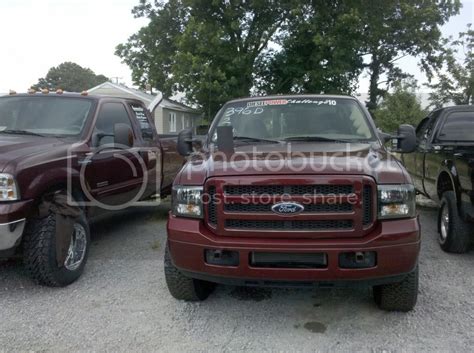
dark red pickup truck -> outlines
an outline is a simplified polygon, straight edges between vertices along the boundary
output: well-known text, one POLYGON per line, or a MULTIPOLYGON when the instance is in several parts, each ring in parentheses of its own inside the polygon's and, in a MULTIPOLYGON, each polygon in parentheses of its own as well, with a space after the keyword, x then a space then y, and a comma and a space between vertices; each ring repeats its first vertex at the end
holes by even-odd
POLYGON ((139 100, 99 97, 76 94, 59 93, 12 94, 0 98, 0 256, 21 255, 31 276, 41 284, 52 286, 64 286, 76 280, 81 274, 86 263, 90 243, 88 220, 107 211, 121 209, 133 205, 154 204, 159 197, 170 193, 172 181, 183 163, 183 158, 176 153, 176 138, 160 138, 157 134, 150 113, 139 100))
MULTIPOLYGON (((178 138, 178 151, 190 158, 174 181, 171 211, 168 222, 168 244, 165 256, 165 276, 170 293, 177 299, 194 301, 206 299, 216 283, 249 286, 298 286, 305 287, 361 284, 372 286, 376 303, 385 310, 410 311, 416 303, 418 288, 418 258, 420 247, 420 229, 415 208, 415 190, 410 177, 398 160, 392 158, 386 151, 369 114, 355 98, 342 96, 312 96, 278 96, 231 101, 217 114, 204 147, 198 152, 190 131, 183 131, 178 138)), ((401 125, 398 136, 399 152, 412 152, 415 147, 415 132, 412 126, 401 125)))

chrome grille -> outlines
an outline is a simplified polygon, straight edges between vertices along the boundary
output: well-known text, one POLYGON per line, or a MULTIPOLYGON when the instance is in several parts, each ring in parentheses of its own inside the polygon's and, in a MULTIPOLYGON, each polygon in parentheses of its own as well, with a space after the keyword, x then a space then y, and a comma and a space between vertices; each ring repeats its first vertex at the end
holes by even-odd
POLYGON ((237 177, 213 177, 207 182, 206 189, 211 201, 207 207, 207 224, 214 234, 227 236, 290 238, 311 238, 360 237, 369 232, 375 224, 375 207, 374 192, 376 185, 372 178, 361 176, 280 176, 276 179, 265 176, 237 177), (298 203, 304 206, 304 211, 293 215, 278 214, 272 211, 272 206, 282 202, 298 203), (270 180, 278 180, 278 184, 265 184, 270 180))

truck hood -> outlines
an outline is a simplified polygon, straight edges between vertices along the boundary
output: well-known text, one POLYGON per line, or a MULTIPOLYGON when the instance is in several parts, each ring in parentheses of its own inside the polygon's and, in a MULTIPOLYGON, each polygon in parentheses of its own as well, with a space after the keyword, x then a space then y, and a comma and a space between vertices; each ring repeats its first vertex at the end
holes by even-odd
POLYGON ((24 159, 28 157, 54 150, 56 150, 59 145, 65 145, 66 143, 54 137, 46 137, 22 135, 0 135, 0 171, 4 172, 9 164, 13 163, 19 159, 24 159))
POLYGON ((292 144, 268 145, 247 145, 236 148, 234 154, 213 153, 209 152, 192 158, 182 170, 176 181, 183 185, 202 185, 207 178, 231 176, 262 175, 365 175, 373 177, 377 183, 386 184, 398 184, 411 182, 410 178, 398 160, 377 143, 367 144, 314 143, 290 143, 292 144))

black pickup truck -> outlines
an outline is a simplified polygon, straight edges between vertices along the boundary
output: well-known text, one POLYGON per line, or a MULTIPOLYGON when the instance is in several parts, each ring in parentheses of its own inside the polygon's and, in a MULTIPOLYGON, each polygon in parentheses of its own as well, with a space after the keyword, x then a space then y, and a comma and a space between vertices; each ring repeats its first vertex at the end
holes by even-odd
POLYGON ((439 243, 444 251, 456 253, 468 252, 474 230, 474 105, 469 106, 456 106, 440 109, 433 112, 420 123, 416 129, 417 137, 417 148, 415 152, 410 154, 404 154, 401 158, 406 168, 411 175, 418 192, 439 203, 438 229, 439 233, 439 243))

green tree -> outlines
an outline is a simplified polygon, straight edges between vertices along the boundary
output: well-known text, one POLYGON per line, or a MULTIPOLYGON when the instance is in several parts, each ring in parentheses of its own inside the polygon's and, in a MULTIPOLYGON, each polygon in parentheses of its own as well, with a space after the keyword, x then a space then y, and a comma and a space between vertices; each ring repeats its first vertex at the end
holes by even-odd
POLYGON ((287 31, 280 39, 280 43, 283 49, 277 53, 271 52, 267 53, 267 61, 260 69, 260 73, 263 79, 259 84, 259 89, 264 93, 352 93, 357 85, 357 80, 363 69, 363 61, 358 49, 363 45, 361 17, 354 10, 354 6, 351 1, 341 0, 328 0, 312 1, 304 0, 299 2, 293 8, 292 12, 294 19, 289 25, 287 31))
POLYGON ((373 114, 375 116, 377 127, 383 131, 388 133, 396 131, 399 125, 404 124, 409 124, 416 126, 428 114, 422 107, 419 99, 416 94, 418 87, 416 83, 413 79, 407 79, 405 80, 394 82, 393 91, 387 93, 378 107, 373 114))
POLYGON ((174 81, 172 78, 172 69, 175 62, 175 56, 178 51, 178 41, 182 31, 185 26, 185 21, 189 14, 189 9, 186 9, 182 0, 170 0, 165 4, 158 2, 154 8, 148 1, 140 0, 140 4, 133 8, 132 12, 135 18, 146 17, 150 19, 149 24, 141 29, 130 37, 127 42, 117 46, 115 54, 119 56, 132 70, 132 79, 135 84, 144 89, 148 84, 161 91, 168 96, 172 95, 174 81))
POLYGON ((44 78, 40 78, 37 84, 36 84, 31 87, 38 90, 41 89, 55 90, 60 89, 70 92, 79 92, 87 90, 104 82, 108 81, 108 78, 103 75, 96 75, 91 69, 82 67, 75 63, 69 62, 65 62, 55 67, 50 68, 47 74, 44 78))
POLYGON ((225 101, 235 97, 249 95, 255 83, 255 70, 269 44, 288 21, 290 13, 290 1, 282 0, 221 1, 195 0, 170 0, 165 3, 156 1, 154 6, 145 0, 141 0, 139 5, 133 9, 134 16, 150 18, 150 24, 131 37, 127 43, 118 46, 116 52, 132 69, 134 83, 142 86, 148 83, 168 94, 177 90, 185 92, 188 101, 202 106, 209 115, 213 115, 225 101))
POLYGON ((272 59, 269 69, 271 91, 322 92, 340 92, 351 93, 357 85, 359 74, 364 70, 368 75, 370 82, 368 108, 373 112, 393 82, 406 78, 406 73, 397 64, 400 59, 406 56, 418 57, 422 69, 429 75, 440 66, 441 61, 437 53, 443 50, 440 27, 452 16, 458 13, 460 8, 460 0, 431 0, 427 1, 405 0, 340 0, 328 1, 301 0, 297 12, 297 20, 289 27, 288 35, 282 42, 283 50, 272 59))
POLYGON ((421 68, 429 75, 441 65, 439 53, 442 49, 440 26, 460 10, 460 0, 225 0, 141 0, 132 13, 137 17, 147 17, 150 23, 117 47, 116 53, 131 69, 134 83, 144 88, 147 83, 169 95, 177 90, 185 92, 189 103, 201 105, 211 116, 226 100, 255 93, 351 93, 356 89, 361 72, 367 73, 370 79, 370 96, 366 106, 373 112, 393 82, 408 77, 397 64, 399 59, 405 56, 416 56, 420 61, 421 68))
MULTIPOLYGON (((426 85, 433 90, 430 94, 430 98, 431 106, 438 108, 442 107, 447 104, 454 104, 458 105, 467 104, 474 104, 474 32, 469 24, 467 31, 460 33, 457 40, 451 42, 450 47, 446 52, 444 56, 444 64, 441 70, 438 71, 437 79, 437 83, 426 85), (457 59, 460 54, 463 59, 457 59)), ((449 41, 445 42, 449 45, 449 41)))
POLYGON ((370 79, 369 98, 367 105, 369 110, 374 111, 379 101, 385 94, 392 83, 407 77, 402 68, 397 65, 398 60, 406 56, 413 56, 419 58, 421 68, 428 76, 432 76, 432 70, 438 68, 441 63, 436 53, 443 50, 440 27, 447 22, 450 17, 458 13, 461 5, 459 0, 434 0, 424 1, 402 0, 370 0, 360 2, 359 11, 365 24, 363 33, 365 38, 365 43, 361 54, 370 57, 367 67, 370 79))

